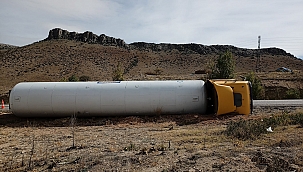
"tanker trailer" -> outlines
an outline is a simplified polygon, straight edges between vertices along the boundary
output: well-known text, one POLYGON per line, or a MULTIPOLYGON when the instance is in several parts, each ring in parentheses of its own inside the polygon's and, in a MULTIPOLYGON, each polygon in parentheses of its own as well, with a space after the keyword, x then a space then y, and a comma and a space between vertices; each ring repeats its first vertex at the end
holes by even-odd
POLYGON ((250 83, 246 81, 224 80, 210 80, 206 82, 199 80, 169 80, 167 81, 121 81, 99 82, 27 82, 19 83, 13 87, 10 93, 9 102, 11 112, 16 116, 25 117, 67 117, 75 114, 78 116, 110 116, 133 115, 175 114, 207 114, 211 113, 219 115, 234 112, 241 114, 247 114, 251 113, 251 104, 250 83))

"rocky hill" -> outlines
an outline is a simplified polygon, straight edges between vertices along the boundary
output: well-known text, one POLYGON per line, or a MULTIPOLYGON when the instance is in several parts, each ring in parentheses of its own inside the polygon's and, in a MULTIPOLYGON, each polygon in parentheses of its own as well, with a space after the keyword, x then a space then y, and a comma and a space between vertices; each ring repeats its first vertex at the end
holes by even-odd
POLYGON ((18 46, 11 45, 7 44, 4 44, 0 43, 0 51, 9 50, 7 49, 17 48, 18 46))
MULTIPOLYGON (((106 46, 116 46, 121 48, 125 48, 131 50, 149 50, 157 52, 164 51, 168 51, 177 50, 181 52, 197 53, 203 55, 211 54, 216 53, 214 54, 219 54, 223 52, 229 51, 233 52, 234 55, 248 57, 253 57, 258 56, 259 50, 255 49, 250 49, 240 48, 229 45, 214 45, 208 46, 200 44, 192 44, 194 43, 186 44, 173 44, 163 43, 157 44, 153 43, 137 42, 129 44, 125 43, 125 41, 119 38, 110 37, 103 34, 99 36, 89 31, 83 33, 71 32, 64 30, 60 28, 56 28, 49 31, 49 36, 43 41, 58 39, 64 39, 78 41, 91 44, 98 44, 106 46)), ((294 57, 294 56, 281 49, 277 48, 265 48, 260 50, 260 53, 264 55, 278 55, 294 57)))
POLYGON ((238 48, 231 45, 210 45, 210 46, 199 44, 167 44, 162 43, 158 44, 152 43, 138 42, 127 44, 122 39, 110 37, 104 34, 98 35, 88 31, 83 33, 70 32, 59 28, 56 28, 49 31, 49 35, 45 39, 26 46, 1 49, 0 54, 0 94, 7 93, 16 83, 24 81, 60 81, 65 80, 72 75, 81 76, 89 76, 91 80, 112 80, 112 72, 119 66, 124 72, 124 80, 170 79, 200 79, 204 74, 193 74, 197 71, 207 72, 210 66, 219 55, 227 50, 232 52, 235 58, 236 66, 236 72, 241 73, 247 73, 255 70, 257 56, 260 52, 261 60, 261 69, 263 73, 274 71, 278 68, 284 66, 300 72, 302 70, 303 60, 297 58, 281 49, 275 48, 268 48, 259 50, 253 49, 238 48))

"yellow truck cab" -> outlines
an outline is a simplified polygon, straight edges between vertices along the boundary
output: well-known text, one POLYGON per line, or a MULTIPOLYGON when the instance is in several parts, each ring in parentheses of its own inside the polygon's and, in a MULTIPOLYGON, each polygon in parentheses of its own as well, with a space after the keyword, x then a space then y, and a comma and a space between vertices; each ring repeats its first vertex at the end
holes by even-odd
POLYGON ((251 83, 248 81, 238 81, 234 79, 216 79, 212 80, 208 80, 207 83, 208 95, 209 93, 208 99, 208 103, 213 112, 209 112, 214 114, 219 115, 230 113, 235 113, 247 115, 251 114, 252 112, 253 105, 251 89, 251 83))

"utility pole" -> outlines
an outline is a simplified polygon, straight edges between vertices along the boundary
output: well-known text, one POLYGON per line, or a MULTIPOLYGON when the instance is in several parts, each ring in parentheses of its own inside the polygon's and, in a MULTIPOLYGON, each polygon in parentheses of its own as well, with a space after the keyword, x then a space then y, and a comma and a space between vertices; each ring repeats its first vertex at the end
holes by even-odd
POLYGON ((256 72, 260 72, 260 53, 261 55, 260 48, 261 36, 258 36, 258 52, 256 64, 256 72))

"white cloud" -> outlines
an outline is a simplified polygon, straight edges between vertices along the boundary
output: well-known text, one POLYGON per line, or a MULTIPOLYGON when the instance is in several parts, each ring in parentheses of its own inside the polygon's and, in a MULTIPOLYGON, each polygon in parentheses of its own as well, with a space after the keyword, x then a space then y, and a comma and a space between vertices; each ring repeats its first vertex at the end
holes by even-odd
POLYGON ((114 15, 109 7, 110 6, 111 8, 115 8, 116 4, 114 1, 106 0, 101 1, 99 0, 59 0, 46 1, 36 0, 31 0, 27 1, 20 1, 26 6, 30 6, 30 9, 34 10, 41 14, 42 13, 43 13, 49 16, 59 18, 65 19, 84 20, 91 20, 95 18, 103 19, 112 15, 114 15))
POLYGON ((240 1, 228 0, 193 0, 189 1, 177 0, 86 0, 55 0, 49 1, 33 0, 11 1, 1 1, 0 12, 0 19, 2 22, 0 26, 0 42, 21 45, 28 44, 47 37, 48 31, 53 28, 58 27, 72 31, 81 32, 88 30, 98 34, 102 33, 123 39, 128 43, 139 41, 161 43, 159 42, 176 43, 189 43, 193 42, 207 45, 214 44, 228 44, 246 48, 257 48, 257 38, 260 34, 262 38, 261 43, 261 47, 280 47, 293 54, 303 57, 303 33, 302 29, 303 3, 299 0, 293 0, 292 2, 281 0, 270 1, 258 0, 244 0, 240 1))

